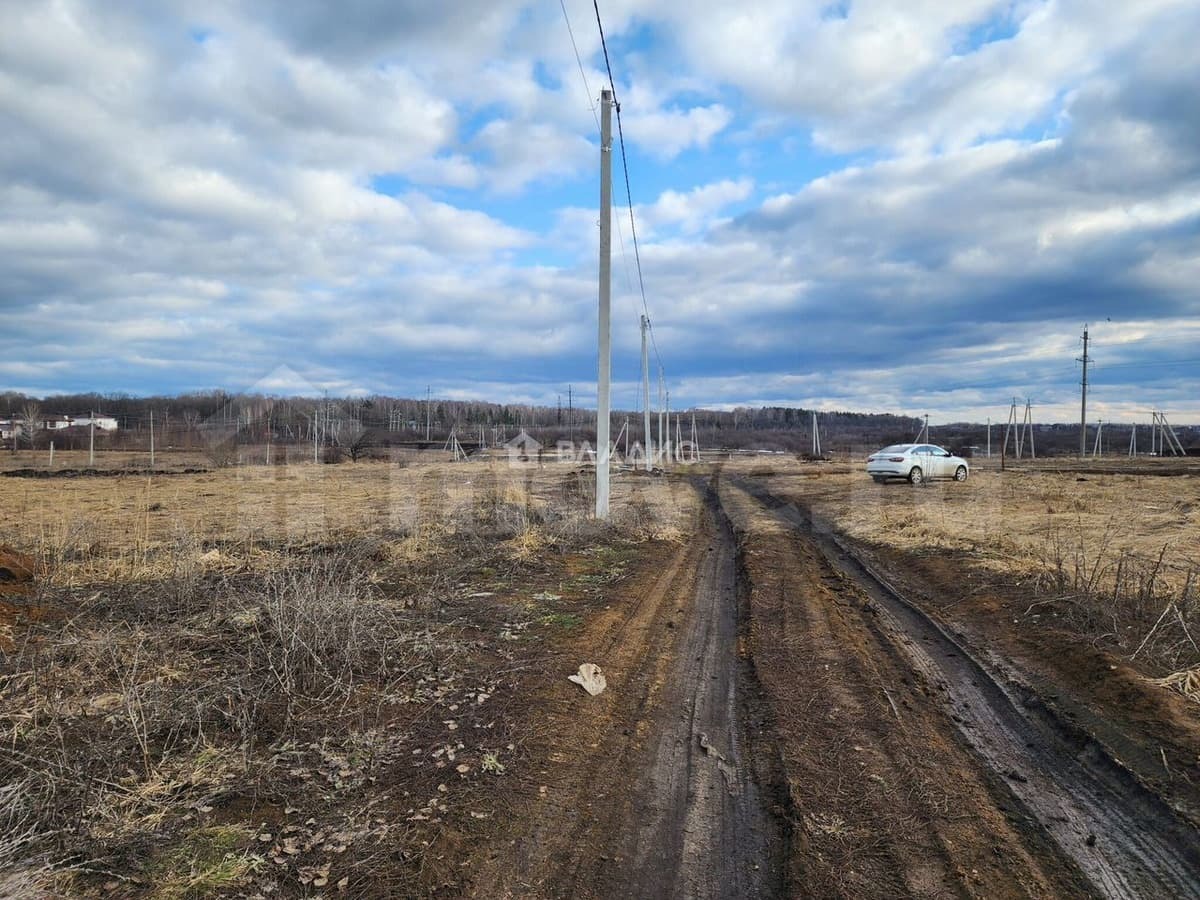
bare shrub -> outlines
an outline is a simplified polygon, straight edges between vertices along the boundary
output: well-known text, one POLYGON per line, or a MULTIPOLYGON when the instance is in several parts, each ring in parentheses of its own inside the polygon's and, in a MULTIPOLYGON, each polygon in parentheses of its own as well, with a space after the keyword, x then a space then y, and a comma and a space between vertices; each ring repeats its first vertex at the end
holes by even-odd
POLYGON ((1154 557, 1112 547, 1118 525, 1112 520, 1097 540, 1087 536, 1081 526, 1071 536, 1049 528, 1036 578, 1040 590, 1051 596, 1030 605, 1025 615, 1050 607, 1069 626, 1095 640, 1108 642, 1134 659, 1140 656, 1170 671, 1200 664, 1200 649, 1194 637, 1200 630, 1200 604, 1196 596, 1197 571, 1191 566, 1182 571, 1165 563, 1170 544, 1165 544, 1154 557))
POLYGON ((238 447, 235 441, 231 440, 209 442, 204 450, 204 455, 212 466, 219 469, 235 466, 239 458, 238 447))
POLYGON ((460 515, 458 525, 466 527, 467 532, 488 540, 505 540, 520 537, 545 522, 544 511, 524 485, 494 481, 475 495, 475 500, 465 519, 460 515))
POLYGON ((344 693, 352 686, 356 672, 371 656, 366 645, 379 638, 368 627, 378 604, 366 576, 350 554, 317 555, 305 565, 273 571, 265 576, 260 596, 256 600, 252 634, 254 649, 259 652, 279 690, 287 699, 326 699, 334 693, 344 693))

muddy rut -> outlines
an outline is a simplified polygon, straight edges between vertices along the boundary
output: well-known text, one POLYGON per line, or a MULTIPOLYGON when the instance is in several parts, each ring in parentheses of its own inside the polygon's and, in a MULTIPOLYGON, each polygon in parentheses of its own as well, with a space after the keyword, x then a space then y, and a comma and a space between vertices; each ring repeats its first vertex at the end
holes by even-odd
POLYGON ((770 748, 755 761, 749 714, 756 701, 752 677, 738 655, 738 607, 736 550, 730 529, 711 497, 706 515, 707 547, 702 558, 681 642, 663 692, 662 711, 634 787, 634 814, 623 845, 628 867, 617 883, 621 894, 637 897, 663 896, 687 898, 766 897, 782 895, 785 837, 780 820, 771 811, 759 779, 771 790, 770 748))
POLYGON ((994 776, 993 798, 1002 806, 1010 793, 1027 819, 1026 832, 1043 831, 1065 867, 1082 873, 1086 892, 1105 897, 1200 897, 1200 837, 1159 798, 1147 790, 1092 739, 1060 721, 1038 697, 993 675, 947 632, 899 594, 825 524, 750 482, 737 485, 789 526, 820 554, 822 566, 844 580, 844 592, 858 593, 870 629, 887 653, 906 664, 922 683, 934 688, 934 697, 980 765, 994 776))
POLYGON ((470 861, 474 897, 672 897, 705 898, 785 896, 788 818, 777 797, 777 759, 748 661, 739 654, 740 621, 736 545, 711 489, 699 484, 704 499, 691 541, 679 548, 649 584, 643 584, 590 628, 587 653, 607 674, 608 690, 587 701, 557 685, 543 727, 555 737, 532 802, 517 807, 501 829, 505 845, 486 848, 470 861))
POLYGON ((506 821, 496 823, 498 841, 475 854, 469 864, 476 897, 755 897, 1200 898, 1200 842, 1195 831, 1084 734, 1063 724, 1036 696, 992 673, 950 634, 908 602, 821 522, 749 480, 692 484, 705 497, 692 537, 590 626, 582 643, 608 676, 609 690, 585 702, 558 683, 550 690, 543 728, 555 737, 544 768, 506 821))

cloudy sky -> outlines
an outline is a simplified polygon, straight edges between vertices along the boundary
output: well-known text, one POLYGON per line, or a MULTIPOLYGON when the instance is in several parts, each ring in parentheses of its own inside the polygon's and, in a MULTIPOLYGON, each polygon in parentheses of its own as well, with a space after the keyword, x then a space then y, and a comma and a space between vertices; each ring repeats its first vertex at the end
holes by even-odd
MULTIPOLYGON (((594 395, 599 141, 593 102, 607 79, 591 0, 565 0, 583 72, 559 0, 365 0, 332 4, 321 0, 9 0, 0 14, 0 387, 36 393, 88 390, 164 393, 206 388, 418 394, 551 403, 572 384, 585 404, 594 395)), ((1046 421, 1077 417, 1079 334, 1091 323, 1096 414, 1126 421, 1165 407, 1177 422, 1200 419, 1200 7, 1194 0, 763 0, 747 3, 601 0, 622 117, 646 295, 674 406, 776 403, 934 415, 934 420, 1006 415, 1011 396, 1031 397, 1046 421)), ((615 404, 636 408, 640 304, 627 209, 618 206, 613 271, 615 404)), ((616 201, 627 199, 617 157, 616 201)))

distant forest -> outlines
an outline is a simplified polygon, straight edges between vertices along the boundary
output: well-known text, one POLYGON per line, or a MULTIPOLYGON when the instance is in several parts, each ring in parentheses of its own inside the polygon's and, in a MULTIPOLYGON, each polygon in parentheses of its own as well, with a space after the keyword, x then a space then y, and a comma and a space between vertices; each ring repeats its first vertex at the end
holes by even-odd
MULTIPOLYGON (((0 416, 21 420, 28 416, 104 414, 117 418, 119 430, 99 436, 97 448, 132 449, 147 445, 151 420, 159 449, 202 449, 216 445, 313 444, 344 450, 356 458, 378 448, 400 445, 444 445, 452 432, 464 448, 501 443, 523 430, 547 447, 559 441, 595 441, 595 411, 569 407, 490 403, 470 400, 418 399, 373 396, 360 398, 288 397, 231 394, 219 391, 151 397, 96 393, 34 397, 10 391, 0 395, 0 416)), ((812 409, 771 406, 728 410, 688 409, 672 412, 672 440, 676 434, 675 415, 684 440, 691 438, 693 418, 700 447, 808 452, 812 446, 812 409)), ((917 417, 837 411, 817 411, 823 453, 866 452, 889 443, 914 441, 923 425, 917 417)), ((983 453, 987 445, 986 426, 970 423, 932 426, 929 441, 957 451, 983 453)), ((1035 445, 1039 455, 1079 452, 1079 425, 1061 424, 1035 427, 1035 445)), ((43 447, 52 439, 60 449, 86 449, 88 437, 85 427, 23 435, 24 446, 43 447)), ((612 433, 616 438, 628 418, 630 442, 642 440, 641 411, 614 411, 612 433)), ((1106 427, 1103 441, 1111 453, 1126 449, 1129 441, 1129 426, 1106 427)), ((1175 426, 1184 446, 1200 444, 1200 428, 1175 426)), ((1004 425, 992 425, 992 452, 998 455, 1004 436, 1004 425)), ((1139 450, 1149 449, 1149 428, 1139 434, 1139 450)), ((658 415, 652 412, 652 432, 657 439, 658 415)), ((1090 452, 1095 428, 1088 435, 1090 452)))

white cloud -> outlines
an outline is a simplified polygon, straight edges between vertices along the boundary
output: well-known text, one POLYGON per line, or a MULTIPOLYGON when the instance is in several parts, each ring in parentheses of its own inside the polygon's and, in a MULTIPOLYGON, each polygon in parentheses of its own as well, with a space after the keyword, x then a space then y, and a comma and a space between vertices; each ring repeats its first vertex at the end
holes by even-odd
POLYGON ((732 112, 719 103, 685 110, 673 109, 661 109, 643 113, 633 113, 627 116, 628 132, 627 136, 652 156, 664 161, 669 161, 691 147, 703 148, 708 146, 714 136, 728 126, 732 119, 732 112))
POLYGON ((514 121, 495 119, 482 128, 476 138, 476 144, 487 153, 491 163, 484 184, 486 188, 504 193, 514 193, 531 183, 563 178, 586 168, 594 168, 597 164, 599 148, 580 135, 545 122, 531 125, 514 121))
MULTIPOLYGON (((81 386, 79 371, 108 372, 110 389, 249 385, 280 362, 347 388, 401 390, 432 370, 460 373, 445 389, 547 398, 540 379, 585 382, 594 369, 597 135, 588 96, 606 83, 589 2, 569 3, 589 85, 585 92, 557 5, 473 1, 448 7, 386 2, 332 6, 317 0, 113 5, 51 0, 0 7, 0 298, 6 378, 33 388, 81 386)), ((659 341, 684 398, 731 404, 756 400, 881 408, 954 403, 926 382, 957 377, 962 404, 1045 377, 1066 397, 1074 374, 1050 372, 1084 318, 1124 316, 1136 297, 1138 327, 1200 314, 1194 223, 1200 218, 1200 138, 1194 8, 1180 2, 854 2, 843 19, 825 2, 692 5, 622 0, 604 8, 626 125, 646 287, 659 341), (810 152, 818 146, 865 151, 849 165, 810 152), (1002 35, 981 44, 974 30, 991 22, 1002 35), (1012 347, 989 338, 998 330, 1015 336, 1012 347)), ((636 368, 639 299, 626 216, 616 210, 628 257, 614 261, 617 365, 636 368)))

